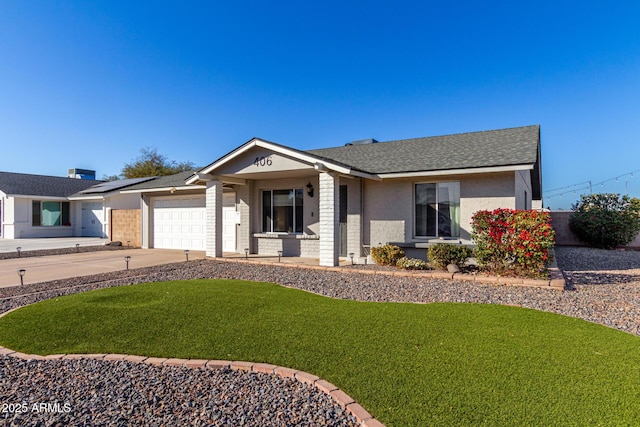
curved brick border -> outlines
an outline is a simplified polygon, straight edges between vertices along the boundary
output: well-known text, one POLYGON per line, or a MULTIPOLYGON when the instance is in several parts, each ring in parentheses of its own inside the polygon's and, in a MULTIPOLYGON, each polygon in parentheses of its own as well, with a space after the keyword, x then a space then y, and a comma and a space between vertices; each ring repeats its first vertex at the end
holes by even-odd
MULTIPOLYGON (((220 369, 227 368, 237 371, 244 371, 257 372, 277 375, 283 378, 291 378, 303 383, 313 386, 320 391, 328 395, 350 414, 354 416, 359 424, 364 427, 386 427, 375 418, 351 397, 334 385, 312 374, 289 368, 263 363, 256 363, 240 361, 193 359, 163 358, 118 354, 58 354, 43 356, 18 352, 0 346, 0 354, 25 360, 67 360, 90 359, 110 361, 127 361, 137 363, 143 363, 151 365, 172 367, 177 366, 196 369, 220 369)), ((7 312, 0 315, 0 317, 4 316, 7 312)))
POLYGON ((549 270, 550 279, 532 279, 513 277, 504 277, 480 275, 460 273, 450 273, 445 271, 435 270, 411 271, 402 269, 392 270, 361 269, 355 268, 317 266, 313 265, 294 264, 238 258, 206 258, 220 261, 234 263, 249 263, 290 268, 329 271, 352 274, 363 274, 393 276, 423 278, 430 278, 469 281, 473 282, 500 285, 509 285, 548 288, 559 290, 564 290, 566 283, 563 273, 557 266, 555 258, 549 270))

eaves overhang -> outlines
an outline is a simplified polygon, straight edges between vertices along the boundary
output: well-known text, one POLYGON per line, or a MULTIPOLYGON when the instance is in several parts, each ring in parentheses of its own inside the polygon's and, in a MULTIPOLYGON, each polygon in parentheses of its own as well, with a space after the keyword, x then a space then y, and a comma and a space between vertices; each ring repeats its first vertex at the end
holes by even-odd
POLYGON ((48 201, 46 200, 61 201, 68 201, 69 199, 68 197, 60 196, 51 196, 19 194, 7 194, 6 197, 21 198, 32 199, 43 200, 48 201))
POLYGON ((381 179, 406 178, 419 177, 439 176, 446 175, 462 175, 469 174, 490 173, 505 172, 523 170, 532 170, 535 166, 531 164, 524 164, 520 165, 497 166, 489 167, 469 168, 449 169, 441 170, 419 171, 406 172, 388 173, 377 174, 377 177, 381 179))
POLYGON ((168 192, 172 193, 179 191, 191 191, 195 189, 206 189, 206 185, 186 185, 182 186, 170 186, 164 187, 150 188, 130 190, 124 190, 120 192, 123 194, 145 193, 168 192))

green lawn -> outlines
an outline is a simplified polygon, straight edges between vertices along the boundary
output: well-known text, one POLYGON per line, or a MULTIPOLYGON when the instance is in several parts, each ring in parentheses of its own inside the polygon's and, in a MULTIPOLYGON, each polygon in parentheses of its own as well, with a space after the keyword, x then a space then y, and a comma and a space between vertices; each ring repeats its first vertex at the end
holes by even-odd
POLYGON ((272 284, 227 280, 193 280, 112 288, 48 300, 19 310, 0 319, 0 344, 18 351, 41 354, 68 353, 122 353, 167 357, 241 360, 272 363, 313 373, 337 385, 388 426, 461 425, 537 425, 541 426, 640 425, 640 338, 573 318, 519 308, 498 305, 371 303, 336 300, 272 284))

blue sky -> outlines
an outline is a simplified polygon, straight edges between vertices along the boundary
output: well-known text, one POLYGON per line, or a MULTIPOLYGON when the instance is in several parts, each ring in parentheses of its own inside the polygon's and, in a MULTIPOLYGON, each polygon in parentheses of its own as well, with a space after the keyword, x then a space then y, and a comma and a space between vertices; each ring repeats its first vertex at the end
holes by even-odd
MULTIPOLYGON (((301 149, 335 146, 358 139, 388 140, 541 124, 544 192, 591 180, 594 192, 625 192, 640 197, 640 171, 640 144, 640 2, 574 2, 418 1, 228 2, 32 1, 0 0, 0 170, 62 176, 72 167, 95 169, 98 176, 118 174, 124 164, 138 156, 141 148, 153 146, 172 160, 207 164, 255 136, 301 149)), ((545 206, 567 209, 578 198, 569 187, 563 196, 545 197, 545 206)))

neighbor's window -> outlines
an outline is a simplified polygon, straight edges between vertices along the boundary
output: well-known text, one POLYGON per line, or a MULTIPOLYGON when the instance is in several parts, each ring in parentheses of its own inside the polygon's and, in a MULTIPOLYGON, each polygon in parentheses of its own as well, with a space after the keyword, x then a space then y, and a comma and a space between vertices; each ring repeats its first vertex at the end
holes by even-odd
POLYGON ((262 191, 262 232, 275 232, 302 233, 303 227, 303 193, 302 189, 293 189, 289 190, 268 190, 262 191))
POLYGON ((50 201, 32 201, 32 226, 70 226, 70 202, 50 201))
POLYGON ((459 182, 443 182, 441 183, 421 183, 415 184, 415 237, 459 237, 460 233, 460 186, 459 182))

